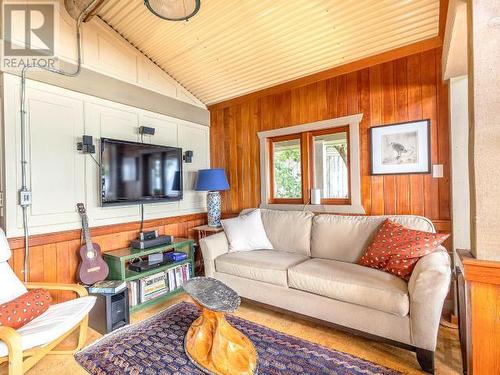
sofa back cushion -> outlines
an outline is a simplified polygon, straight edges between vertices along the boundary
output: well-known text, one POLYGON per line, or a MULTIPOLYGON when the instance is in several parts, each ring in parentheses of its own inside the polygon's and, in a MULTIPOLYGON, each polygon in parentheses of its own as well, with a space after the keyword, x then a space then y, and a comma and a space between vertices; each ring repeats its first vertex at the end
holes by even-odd
POLYGON ((346 262, 355 262, 363 255, 366 248, 371 242, 379 227, 387 218, 410 229, 431 232, 435 232, 435 229, 431 221, 423 217, 411 215, 377 216, 350 216, 321 214, 314 217, 313 221, 311 237, 311 257, 330 259, 346 262))
MULTIPOLYGON (((273 246, 274 250, 285 251, 310 256, 311 252, 311 233, 312 221, 314 214, 310 212, 261 209, 262 221, 268 238, 273 246)), ((248 213, 249 210, 244 210, 241 214, 248 213)))

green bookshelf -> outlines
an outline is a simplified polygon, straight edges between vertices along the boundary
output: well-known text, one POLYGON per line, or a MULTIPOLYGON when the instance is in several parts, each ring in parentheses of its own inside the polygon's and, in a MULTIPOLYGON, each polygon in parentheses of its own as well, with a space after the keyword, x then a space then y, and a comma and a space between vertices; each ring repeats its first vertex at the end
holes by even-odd
MULTIPOLYGON (((108 280, 116 280, 131 281, 140 279, 148 276, 167 271, 181 265, 189 264, 191 277, 195 276, 194 263, 194 256, 195 250, 194 245, 194 241, 190 239, 176 238, 172 244, 168 245, 164 245, 143 250, 128 248, 115 250, 103 253, 103 257, 109 267, 109 271, 108 280), (133 260, 137 258, 144 258, 151 254, 169 252, 171 251, 187 253, 187 259, 179 262, 170 263, 144 272, 136 272, 128 269, 128 264, 133 260)), ((177 289, 140 304, 130 307, 131 312, 162 302, 182 292, 182 287, 178 287, 177 289)))

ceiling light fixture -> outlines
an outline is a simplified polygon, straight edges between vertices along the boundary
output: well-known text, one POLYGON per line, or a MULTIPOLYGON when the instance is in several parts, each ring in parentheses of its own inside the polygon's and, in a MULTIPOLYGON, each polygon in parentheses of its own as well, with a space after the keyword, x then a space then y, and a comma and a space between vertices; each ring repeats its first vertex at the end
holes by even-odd
POLYGON ((187 20, 195 15, 199 11, 200 7, 200 0, 144 0, 144 3, 149 10, 154 14, 159 17, 166 20, 173 21, 180 21, 187 20))

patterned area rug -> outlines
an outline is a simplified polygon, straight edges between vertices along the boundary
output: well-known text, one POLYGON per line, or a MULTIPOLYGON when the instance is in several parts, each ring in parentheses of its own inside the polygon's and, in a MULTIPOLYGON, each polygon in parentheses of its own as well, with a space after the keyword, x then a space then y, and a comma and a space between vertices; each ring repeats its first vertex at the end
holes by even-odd
MULTIPOLYGON (((144 321, 121 329, 110 334, 74 355, 79 364, 92 374, 107 375, 131 374, 164 375, 170 374, 181 375, 202 375, 203 373, 192 364, 184 353, 183 341, 185 334, 193 321, 201 314, 195 305, 185 302, 181 302, 144 321)), ((228 316, 227 319, 231 324, 249 337, 257 349, 259 357, 259 375, 285 374, 290 375, 308 374, 369 375, 396 375, 401 373, 342 352, 337 351, 297 338, 279 332, 234 316, 228 316)))

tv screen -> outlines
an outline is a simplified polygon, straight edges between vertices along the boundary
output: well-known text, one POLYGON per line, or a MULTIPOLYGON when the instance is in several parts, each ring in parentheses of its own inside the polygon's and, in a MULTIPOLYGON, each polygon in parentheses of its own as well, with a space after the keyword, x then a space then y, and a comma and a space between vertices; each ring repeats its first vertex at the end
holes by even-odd
POLYGON ((166 201, 174 201, 182 199, 183 192, 182 171, 182 148, 155 145, 101 138, 101 205, 133 204, 166 201))

